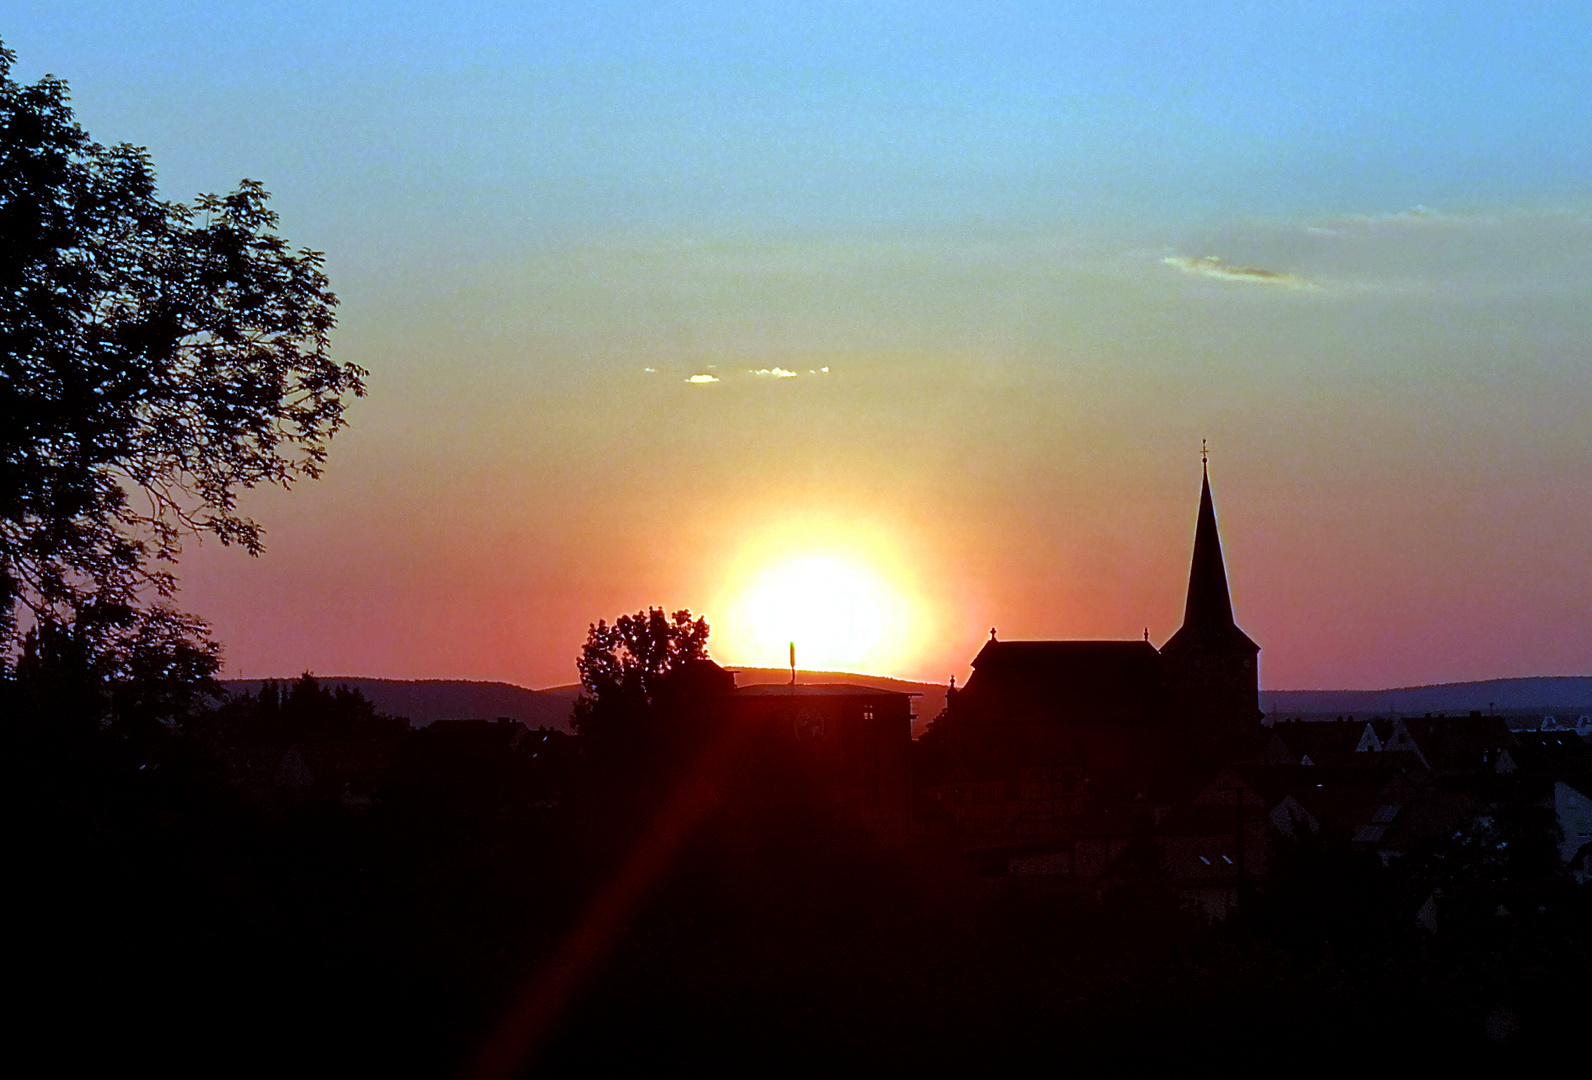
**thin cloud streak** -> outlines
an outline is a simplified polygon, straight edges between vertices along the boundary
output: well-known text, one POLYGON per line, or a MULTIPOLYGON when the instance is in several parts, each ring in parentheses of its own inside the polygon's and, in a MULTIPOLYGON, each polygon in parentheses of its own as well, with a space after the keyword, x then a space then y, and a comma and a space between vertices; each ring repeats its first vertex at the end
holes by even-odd
POLYGON ((1293 290, 1312 290, 1317 287, 1308 281, 1293 274, 1254 267, 1233 266, 1225 263, 1217 256, 1209 255, 1202 258, 1194 258, 1186 256, 1172 256, 1162 259, 1163 264, 1171 266, 1191 275, 1215 278, 1220 280, 1276 286, 1293 290))
POLYGON ((1449 215, 1444 215, 1432 208, 1422 204, 1418 204, 1405 210, 1395 212, 1376 214, 1361 214, 1351 215, 1347 220, 1360 224, 1384 225, 1415 224, 1455 220, 1449 215))

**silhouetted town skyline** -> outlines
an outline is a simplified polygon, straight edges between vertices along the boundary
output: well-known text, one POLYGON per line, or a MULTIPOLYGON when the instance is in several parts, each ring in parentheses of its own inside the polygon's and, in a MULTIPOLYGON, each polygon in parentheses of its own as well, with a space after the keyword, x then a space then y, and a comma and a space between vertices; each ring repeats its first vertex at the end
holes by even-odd
POLYGON ((1582 1061, 1592 1000, 1592 496, 1587 375, 1592 22, 1580 13, 1138 5, 780 9, 504 4, 394 11, 366 0, 245 7, 93 0, 8 13, 0 50, 0 742, 8 768, 13 1058, 23 1072, 408 1076, 1007 1074, 1421 1066, 1440 1073, 1582 1061))

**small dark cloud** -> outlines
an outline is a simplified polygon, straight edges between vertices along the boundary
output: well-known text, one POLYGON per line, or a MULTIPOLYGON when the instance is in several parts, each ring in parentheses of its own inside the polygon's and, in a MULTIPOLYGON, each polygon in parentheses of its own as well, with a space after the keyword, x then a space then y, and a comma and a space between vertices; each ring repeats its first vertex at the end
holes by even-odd
POLYGON ((1222 261, 1218 256, 1210 255, 1200 258, 1185 256, 1173 256, 1162 259, 1163 264, 1176 268, 1185 273, 1222 280, 1275 286, 1295 290, 1307 290, 1316 288, 1309 282, 1293 274, 1256 267, 1233 266, 1222 261))

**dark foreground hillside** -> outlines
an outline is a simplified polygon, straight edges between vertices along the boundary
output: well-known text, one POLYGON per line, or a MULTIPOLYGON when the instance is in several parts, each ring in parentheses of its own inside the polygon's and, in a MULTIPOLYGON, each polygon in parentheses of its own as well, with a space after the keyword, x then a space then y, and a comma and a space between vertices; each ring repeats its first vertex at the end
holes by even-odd
POLYGON ((66 709, 11 700, 3 734, 11 767, 18 926, 10 967, 23 994, 16 1023, 28 1056, 68 1073, 145 1063, 164 1072, 465 1075, 525 995, 545 1005, 546 1037, 529 1041, 521 1072, 550 1075, 677 1070, 795 1075, 1093 1068, 1219 1062, 1231 1068, 1328 1058, 1519 1063, 1542 1051, 1584 1047, 1592 921, 1588 891, 1554 875, 1509 884, 1478 863, 1455 877, 1436 936, 1416 925, 1412 881, 1347 851, 1302 845, 1284 850, 1272 879, 1228 925, 1209 925, 1161 883, 1153 851, 1139 852, 1093 895, 1049 895, 1009 878, 987 879, 954 850, 929 839, 883 846, 814 797, 801 766, 753 744, 713 758, 689 737, 639 753, 514 724, 413 731, 382 716, 356 695, 301 687, 232 704, 183 726, 134 732, 81 723, 66 709), (555 995, 535 997, 539 974, 579 927, 597 926, 555 995), (637 885, 615 909, 615 878, 637 885))

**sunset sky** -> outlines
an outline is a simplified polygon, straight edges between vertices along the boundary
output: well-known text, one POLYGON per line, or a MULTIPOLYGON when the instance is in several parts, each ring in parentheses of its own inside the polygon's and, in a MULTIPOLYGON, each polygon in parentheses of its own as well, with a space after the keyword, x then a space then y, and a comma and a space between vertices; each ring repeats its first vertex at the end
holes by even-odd
POLYGON ((213 622, 232 675, 334 674, 569 683, 587 623, 650 605, 692 608, 713 623, 712 653, 725 663, 783 665, 788 615, 802 663, 929 679, 961 676, 992 624, 1006 637, 1168 637, 1180 621, 1205 438, 1238 619, 1260 646, 1263 688, 1365 688, 1505 676, 1592 673, 1592 4, 1315 4, 863 5, 230 3, 6 3, 0 29, 22 79, 66 77, 82 124, 100 141, 146 144, 170 199, 264 180, 293 243, 323 249, 342 306, 334 353, 372 373, 323 481, 246 501, 268 530, 264 558, 190 542, 180 602, 213 622), (818 599, 841 612, 829 632, 804 606, 818 599))

